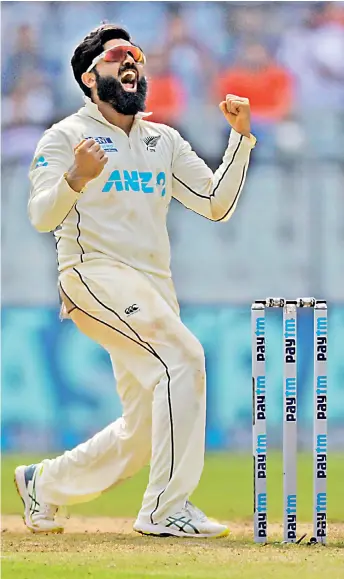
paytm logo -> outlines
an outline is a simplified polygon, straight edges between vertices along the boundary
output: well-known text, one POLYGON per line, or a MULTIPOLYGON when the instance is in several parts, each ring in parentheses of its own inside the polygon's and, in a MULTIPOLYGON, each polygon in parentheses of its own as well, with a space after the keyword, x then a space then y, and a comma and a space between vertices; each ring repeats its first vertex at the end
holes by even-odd
POLYGON ((264 376, 257 376, 256 387, 256 394, 259 396, 265 396, 266 390, 266 377, 264 376))
POLYGON ((256 348, 257 350, 256 355, 256 362, 265 362, 265 317, 258 317, 256 320, 255 334, 257 338, 256 341, 256 348))
POLYGON ((327 334, 327 317, 321 317, 317 318, 317 325, 316 330, 317 336, 326 336, 327 334))
POLYGON ((287 506, 286 511, 288 515, 292 514, 296 514, 296 496, 295 494, 291 494, 287 496, 287 506))
POLYGON ((327 317, 318 317, 316 325, 316 360, 319 362, 327 362, 327 317))
POLYGON ((258 420, 266 420, 266 398, 265 394, 266 390, 265 380, 265 376, 258 376, 255 385, 255 418, 258 420))
POLYGON ((327 435, 325 434, 318 434, 316 438, 316 450, 317 454, 326 453, 327 451, 327 435))
POLYGON ((296 516, 296 494, 291 494, 287 496, 286 515, 287 513, 287 534, 288 540, 294 542, 296 539, 296 523, 297 525, 296 516))
POLYGON ((105 184, 102 191, 107 192, 114 188, 117 192, 128 191, 141 192, 145 194, 152 194, 157 190, 162 197, 166 195, 165 183, 166 185, 166 176, 164 172, 160 172, 156 175, 148 171, 143 172, 123 170, 124 171, 115 170, 111 174, 108 180, 105 184))
POLYGON ((325 375, 323 376, 317 376, 316 402, 316 416, 317 420, 327 420, 327 376, 325 375))
POLYGON ((263 317, 258 317, 256 320, 256 329, 255 333, 257 337, 261 337, 265 336, 265 318, 263 317))
POLYGON ((256 530, 258 537, 267 539, 267 500, 266 493, 259 493, 257 496, 257 503, 255 506, 255 510, 257 514, 257 519, 256 521, 257 525, 256 530))
POLYGON ((285 320, 285 338, 287 339, 296 337, 296 320, 293 318, 289 318, 285 320))
POLYGON ((317 494, 317 498, 316 502, 317 504, 316 509, 318 513, 322 512, 326 512, 327 506, 327 500, 326 493, 322 492, 317 494))
POLYGON ((267 508, 267 498, 266 493, 259 493, 257 497, 257 509, 258 513, 265 512, 266 512, 267 508))
POLYGON ((290 377, 291 378, 286 378, 285 383, 285 420, 288 422, 296 422, 297 418, 296 414, 297 412, 297 391, 296 378, 290 377))
POLYGON ((267 448, 267 438, 266 434, 260 434, 258 435, 257 436, 257 446, 256 450, 257 454, 266 454, 267 448))
POLYGON ((286 388, 285 393, 286 397, 295 397, 296 395, 296 378, 286 378, 286 388))
POLYGON ((285 363, 296 363, 296 318, 289 318, 285 320, 284 336, 285 340, 285 363))
POLYGON ((317 539, 321 541, 325 540, 326 536, 327 518, 327 498, 325 492, 320 492, 322 493, 317 493, 316 498, 316 535, 317 539))
POLYGON ((327 479, 327 434, 318 434, 316 438, 316 463, 315 467, 316 473, 316 479, 327 479))
POLYGON ((317 388, 316 392, 318 396, 325 395, 327 395, 327 376, 317 376, 317 388))

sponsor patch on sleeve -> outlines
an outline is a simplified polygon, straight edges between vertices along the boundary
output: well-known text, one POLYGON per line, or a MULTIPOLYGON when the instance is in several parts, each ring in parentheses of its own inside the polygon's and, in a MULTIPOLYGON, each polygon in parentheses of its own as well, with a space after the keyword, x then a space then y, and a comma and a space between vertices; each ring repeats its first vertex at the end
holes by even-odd
POLYGON ((33 163, 33 166, 35 169, 40 167, 44 167, 48 166, 48 162, 46 160, 44 156, 40 156, 36 158, 33 163))

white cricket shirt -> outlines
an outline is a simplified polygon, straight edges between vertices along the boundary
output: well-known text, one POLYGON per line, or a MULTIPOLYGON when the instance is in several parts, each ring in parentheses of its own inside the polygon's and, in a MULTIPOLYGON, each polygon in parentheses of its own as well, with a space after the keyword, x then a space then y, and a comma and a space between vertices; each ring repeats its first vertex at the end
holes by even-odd
POLYGON ((166 223, 166 216, 172 196, 188 208, 214 221, 227 221, 233 213, 244 184, 250 153, 256 139, 242 136, 232 130, 222 163, 214 174, 175 130, 168 126, 144 120, 142 112, 136 116, 129 136, 122 130, 108 122, 90 99, 85 98, 86 104, 76 113, 56 124, 46 131, 38 145, 30 171, 31 189, 29 204, 30 221, 39 232, 54 231, 57 245, 59 271, 88 260, 107 257, 129 265, 141 271, 170 278, 170 246, 166 223), (74 147, 87 137, 92 138, 101 144, 109 159, 101 174, 87 185, 83 192, 78 193, 70 188, 64 176, 74 163, 74 147))

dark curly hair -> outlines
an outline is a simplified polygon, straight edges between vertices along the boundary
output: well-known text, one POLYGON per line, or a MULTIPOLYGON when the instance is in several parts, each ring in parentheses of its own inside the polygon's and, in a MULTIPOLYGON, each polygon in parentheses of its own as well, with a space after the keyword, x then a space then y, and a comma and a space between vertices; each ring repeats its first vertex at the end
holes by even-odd
POLYGON ((129 33, 123 28, 110 24, 103 24, 92 31, 91 31, 75 49, 71 62, 72 67, 75 79, 86 96, 91 97, 91 90, 81 81, 81 76, 91 64, 94 58, 103 52, 105 43, 110 40, 115 39, 122 39, 130 42, 131 40, 129 33))

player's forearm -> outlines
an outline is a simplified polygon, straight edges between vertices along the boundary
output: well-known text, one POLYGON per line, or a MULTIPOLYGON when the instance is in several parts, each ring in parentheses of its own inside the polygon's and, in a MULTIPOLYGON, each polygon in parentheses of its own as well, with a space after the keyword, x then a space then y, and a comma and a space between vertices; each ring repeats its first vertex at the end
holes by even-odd
POLYGON ((86 186, 89 180, 87 178, 80 176, 76 168, 74 166, 66 173, 65 174, 65 179, 68 184, 70 187, 74 192, 81 193, 82 191, 86 186))
POLYGON ((56 184, 49 188, 38 191, 33 190, 28 205, 29 216, 32 224, 39 232, 47 232, 55 230, 64 220, 75 204, 80 197, 81 193, 73 190, 68 183, 63 175, 56 184))
POLYGON ((209 219, 215 221, 227 220, 233 212, 243 187, 251 150, 255 142, 254 137, 246 137, 232 130, 228 147, 224 155, 222 163, 214 175, 204 162, 191 149, 190 145, 185 142, 180 146, 181 152, 173 167, 173 196, 188 208, 209 219))
POLYGON ((209 191, 211 214, 211 218, 216 221, 228 220, 234 211, 243 187, 249 162, 250 154, 255 142, 254 138, 251 139, 239 134, 232 130, 228 147, 224 155, 222 163, 215 173, 211 185, 211 191, 209 191))

